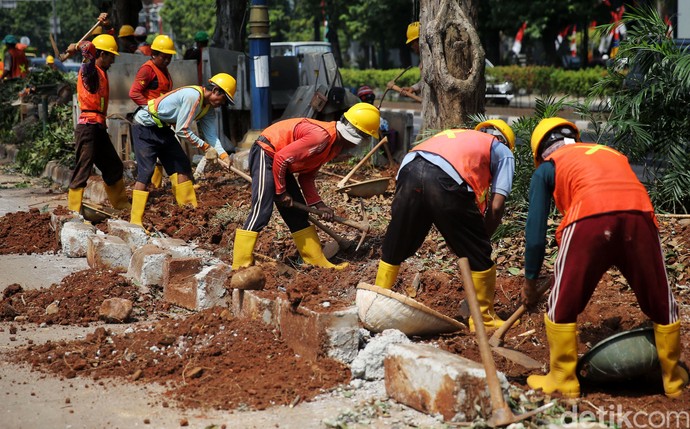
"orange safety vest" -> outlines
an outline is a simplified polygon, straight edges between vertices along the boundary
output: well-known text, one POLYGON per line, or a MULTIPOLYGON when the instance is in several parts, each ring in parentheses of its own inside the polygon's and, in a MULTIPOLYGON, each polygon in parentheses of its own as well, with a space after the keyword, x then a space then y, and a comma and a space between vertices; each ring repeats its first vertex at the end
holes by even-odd
POLYGON ((157 115, 159 103, 167 96, 182 89, 187 88, 192 88, 196 90, 200 93, 200 98, 202 107, 200 112, 195 116, 194 121, 198 120, 202 118, 206 115, 209 110, 211 106, 208 104, 204 106, 203 104, 204 94, 203 88, 199 86, 191 85, 178 88, 173 91, 169 92, 154 99, 150 99, 148 102, 148 112, 150 113, 153 120, 160 129, 165 126, 160 120, 157 115))
POLYGON ((477 205, 481 213, 485 212, 488 202, 491 179, 491 147, 494 137, 488 134, 479 131, 459 129, 450 129, 439 133, 418 145, 412 150, 426 152, 438 155, 445 159, 468 184, 474 192, 477 205))
POLYGON ((81 111, 79 119, 82 122, 92 123, 94 122, 105 125, 107 113, 109 94, 109 84, 107 72, 96 66, 99 80, 97 93, 90 93, 83 84, 81 71, 78 73, 77 92, 79 106, 81 111))
POLYGON ((10 73, 10 78, 23 78, 27 76, 29 71, 29 63, 24 52, 20 50, 16 48, 9 48, 7 52, 10 54, 12 61, 10 73))
POLYGON ((581 219, 605 213, 621 211, 634 211, 649 212, 656 224, 653 207, 645 188, 640 182, 631 168, 625 155, 607 146, 587 143, 576 143, 563 146, 544 159, 554 161, 556 168, 554 197, 556 205, 563 218, 556 232, 557 243, 560 243, 563 228, 581 219))
POLYGON ((150 45, 146 44, 138 47, 137 51, 142 52, 140 53, 147 56, 151 56, 152 54, 152 50, 150 45))
POLYGON ((148 100, 154 99, 158 97, 167 93, 172 90, 172 79, 168 71, 164 71, 160 69, 154 64, 152 60, 148 60, 142 67, 148 65, 154 72, 158 81, 158 87, 155 89, 148 87, 142 91, 142 95, 148 100))
POLYGON ((295 140, 294 131, 297 125, 305 121, 325 129, 329 136, 328 146, 320 154, 315 154, 304 160, 291 164, 290 172, 296 173, 310 171, 317 169, 337 155, 332 153, 331 149, 337 138, 336 121, 327 122, 303 118, 293 118, 281 121, 274 124, 265 129, 261 134, 269 143, 259 140, 256 142, 272 157, 277 152, 289 145, 295 140))

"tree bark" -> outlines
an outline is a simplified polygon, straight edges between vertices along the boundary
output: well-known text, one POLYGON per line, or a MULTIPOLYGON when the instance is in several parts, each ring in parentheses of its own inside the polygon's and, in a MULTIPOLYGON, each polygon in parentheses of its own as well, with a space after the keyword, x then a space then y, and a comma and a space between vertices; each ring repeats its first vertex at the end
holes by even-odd
POLYGON ((244 30, 243 24, 248 2, 244 1, 224 0, 216 0, 216 25, 214 34, 212 38, 216 47, 237 51, 244 51, 244 30))
POLYGON ((485 81, 484 73, 485 65, 485 53, 476 30, 478 7, 478 0, 422 0, 420 19, 421 24, 420 41, 420 48, 423 85, 422 92, 423 100, 422 105, 423 129, 441 130, 461 126, 466 120, 468 115, 484 111, 485 81))

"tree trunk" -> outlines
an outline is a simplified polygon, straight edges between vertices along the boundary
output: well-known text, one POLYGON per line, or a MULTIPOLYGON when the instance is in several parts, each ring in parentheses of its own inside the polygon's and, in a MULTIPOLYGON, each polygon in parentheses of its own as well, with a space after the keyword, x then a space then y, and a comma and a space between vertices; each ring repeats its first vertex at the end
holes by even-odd
POLYGON ((248 2, 244 1, 224 0, 216 0, 216 25, 214 34, 212 38, 216 47, 237 51, 244 51, 244 29, 243 24, 248 2))
POLYGON ((139 12, 142 8, 142 0, 115 0, 112 4, 112 8, 110 12, 110 18, 111 24, 116 31, 115 37, 117 36, 117 32, 121 26, 127 24, 136 27, 138 24, 139 12))
POLYGON ((485 65, 485 53, 476 30, 478 7, 478 0, 422 0, 420 19, 421 25, 420 44, 422 80, 427 84, 422 87, 423 100, 422 105, 423 129, 441 130, 461 126, 466 120, 468 115, 484 111, 485 81, 484 73, 485 65))

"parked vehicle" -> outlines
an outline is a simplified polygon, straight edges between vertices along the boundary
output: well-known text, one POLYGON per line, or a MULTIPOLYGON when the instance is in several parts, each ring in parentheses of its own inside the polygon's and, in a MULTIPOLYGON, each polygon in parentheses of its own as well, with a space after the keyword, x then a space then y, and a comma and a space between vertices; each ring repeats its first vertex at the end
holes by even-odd
MULTIPOLYGON (((496 103, 497 104, 509 105, 514 97, 514 91, 513 84, 508 81, 498 81, 495 77, 486 75, 486 84, 485 97, 487 101, 496 103)), ((492 68, 495 66, 487 59, 485 65, 486 69, 492 68)))
POLYGON ((271 42, 271 57, 286 56, 295 56, 299 57, 305 54, 313 53, 318 54, 332 52, 331 44, 328 42, 308 41, 304 42, 271 42))

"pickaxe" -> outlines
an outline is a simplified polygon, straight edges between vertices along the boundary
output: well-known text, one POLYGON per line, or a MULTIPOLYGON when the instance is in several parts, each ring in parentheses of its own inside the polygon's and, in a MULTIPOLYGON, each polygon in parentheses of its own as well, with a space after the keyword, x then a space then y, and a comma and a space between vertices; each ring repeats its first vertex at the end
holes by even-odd
MULTIPOLYGON (((107 18, 107 14, 103 13, 99 17, 96 23, 84 35, 76 44, 77 48, 87 37, 89 37, 94 30, 100 25, 106 22, 107 18)), ((60 61, 64 61, 69 58, 72 54, 68 52, 63 53, 58 55, 57 48, 51 35, 51 44, 53 44, 53 48, 60 61)))
MULTIPOLYGON (((362 235, 357 246, 355 250, 359 249, 365 238, 370 229, 370 224, 365 220, 365 222, 359 222, 349 219, 333 215, 333 221, 355 228, 361 231, 362 235)), ((324 214, 324 212, 320 210, 295 201, 291 202, 294 207, 309 213, 320 215, 324 214)), ((365 217, 367 212, 363 211, 365 217)))

